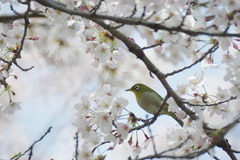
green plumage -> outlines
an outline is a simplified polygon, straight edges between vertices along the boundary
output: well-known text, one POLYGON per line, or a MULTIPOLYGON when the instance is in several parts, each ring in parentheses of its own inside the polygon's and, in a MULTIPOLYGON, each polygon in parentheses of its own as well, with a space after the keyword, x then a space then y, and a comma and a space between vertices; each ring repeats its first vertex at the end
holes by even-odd
MULTIPOLYGON (((141 108, 145 110, 147 112, 151 114, 155 114, 159 109, 163 101, 163 98, 156 92, 147 86, 143 84, 138 83, 138 84, 133 85, 130 89, 127 89, 127 91, 131 91, 135 94, 137 102, 141 108)), ((162 111, 161 109, 160 115, 165 114, 170 116, 176 120, 182 127, 183 125, 183 121, 178 119, 174 113, 168 111, 168 104, 166 104, 165 106, 164 104, 162 111)))

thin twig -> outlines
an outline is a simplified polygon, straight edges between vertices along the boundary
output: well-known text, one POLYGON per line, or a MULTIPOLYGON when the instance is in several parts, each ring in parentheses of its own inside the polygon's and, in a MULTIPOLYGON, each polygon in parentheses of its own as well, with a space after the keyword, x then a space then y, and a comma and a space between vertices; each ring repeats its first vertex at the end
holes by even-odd
POLYGON ((110 143, 110 141, 105 141, 103 142, 92 149, 92 153, 94 153, 97 148, 105 144, 110 143))
POLYGON ((240 151, 237 151, 233 149, 230 150, 235 153, 240 153, 240 151))
POLYGON ((150 19, 150 18, 156 14, 156 11, 153 11, 151 15, 150 15, 144 19, 146 21, 150 19))
POLYGON ((212 157, 216 160, 220 160, 218 157, 214 156, 212 157))
POLYGON ((168 152, 170 152, 178 149, 184 145, 190 138, 191 137, 187 137, 184 141, 175 147, 161 152, 158 154, 162 155, 168 152))
POLYGON ((78 160, 78 148, 79 143, 79 139, 78 135, 79 137, 79 132, 77 131, 74 138, 76 142, 75 147, 75 160, 78 160))
POLYGON ((228 99, 223 101, 216 102, 218 103, 204 104, 193 104, 189 102, 184 102, 184 103, 189 105, 190 106, 198 106, 202 107, 207 106, 214 106, 229 102, 229 101, 233 100, 237 98, 237 96, 232 96, 228 99))
MULTIPOLYGON (((152 131, 150 127, 150 125, 146 128, 148 128, 149 133, 152 140, 152 143, 155 156, 157 154, 156 145, 154 139, 154 135, 153 137, 152 131)), ((147 114, 146 119, 148 119, 148 115, 147 114)))
POLYGON ((191 7, 191 3, 190 3, 185 15, 184 16, 181 22, 181 23, 178 27, 181 29, 184 23, 186 18, 190 11, 191 7))
POLYGON ((99 5, 97 5, 90 10, 91 13, 92 11, 92 14, 96 14, 97 10, 101 7, 101 5, 104 0, 100 0, 98 4, 99 5))
POLYGON ((159 41, 158 43, 148 46, 142 48, 142 50, 150 49, 158 46, 163 44, 164 42, 163 41, 159 41))
POLYGON ((27 72, 28 71, 34 68, 34 66, 32 66, 29 68, 22 68, 16 61, 14 62, 13 62, 17 67, 23 71, 27 72))
POLYGON ((28 159, 30 160, 32 155, 34 146, 39 142, 43 140, 43 139, 47 134, 51 132, 52 126, 48 128, 48 130, 43 134, 45 135, 43 135, 28 148, 30 149, 28 149, 23 153, 17 156, 18 157, 13 157, 9 160, 18 160, 19 158, 23 156, 28 152, 31 152, 29 154, 29 158, 28 159))
POLYGON ((214 52, 218 49, 218 43, 216 43, 206 52, 204 53, 206 54, 204 54, 197 60, 193 63, 178 70, 165 74, 165 77, 171 76, 175 74, 183 71, 187 69, 189 69, 195 65, 200 62, 205 58, 206 58, 206 56, 214 52))

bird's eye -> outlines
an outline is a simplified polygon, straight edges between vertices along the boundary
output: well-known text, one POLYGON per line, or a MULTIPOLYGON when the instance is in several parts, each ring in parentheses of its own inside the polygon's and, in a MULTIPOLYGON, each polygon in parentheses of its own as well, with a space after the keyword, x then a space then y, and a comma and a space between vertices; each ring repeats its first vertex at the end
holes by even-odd
POLYGON ((137 92, 139 89, 139 85, 135 85, 137 86, 134 86, 134 88, 137 92))

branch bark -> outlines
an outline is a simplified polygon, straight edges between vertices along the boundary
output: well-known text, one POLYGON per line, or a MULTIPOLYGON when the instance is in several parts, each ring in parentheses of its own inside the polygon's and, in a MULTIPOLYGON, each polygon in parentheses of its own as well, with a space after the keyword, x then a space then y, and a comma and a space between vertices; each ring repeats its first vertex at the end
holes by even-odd
POLYGON ((67 9, 64 4, 50 0, 35 0, 39 3, 43 5, 57 10, 62 11, 71 15, 78 15, 87 19, 91 19, 92 21, 92 18, 100 20, 109 20, 114 22, 123 24, 128 25, 139 25, 147 27, 152 29, 156 31, 161 30, 163 30, 171 32, 179 32, 184 33, 191 36, 205 35, 209 36, 228 37, 240 37, 240 34, 238 33, 217 32, 213 32, 199 31, 184 29, 183 28, 178 26, 176 27, 168 27, 158 23, 150 22, 146 21, 141 18, 137 18, 127 17, 126 18, 122 17, 113 16, 97 14, 94 13, 84 12, 76 10, 67 9))

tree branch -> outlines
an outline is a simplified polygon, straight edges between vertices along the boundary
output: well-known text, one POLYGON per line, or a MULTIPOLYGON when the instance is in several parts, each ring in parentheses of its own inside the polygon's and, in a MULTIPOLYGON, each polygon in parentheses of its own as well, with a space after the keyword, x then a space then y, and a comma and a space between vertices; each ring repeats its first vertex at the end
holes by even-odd
POLYGON ((39 139, 32 144, 29 148, 29 149, 25 151, 25 152, 21 154, 16 157, 16 156, 13 157, 9 160, 17 160, 23 156, 28 152, 31 152, 29 154, 29 158, 28 159, 30 160, 33 153, 32 154, 34 146, 39 142, 43 140, 43 139, 47 134, 51 132, 52 126, 48 128, 48 130, 44 133, 45 134, 41 136, 40 139, 39 139))
POLYGON ((228 102, 237 98, 237 96, 231 96, 230 98, 223 101, 220 101, 216 103, 204 104, 193 104, 188 102, 184 102, 184 103, 189 105, 190 106, 198 106, 202 107, 207 106, 214 106, 222 104, 228 102))
MULTIPOLYGON (((23 19, 24 17, 24 15, 22 14, 18 14, 20 15, 6 15, 0 16, 0 22, 7 23, 11 21, 18 20, 19 19, 23 19)), ((27 16, 30 18, 47 18, 45 16, 37 13, 32 13, 27 16)))
POLYGON ((218 43, 216 42, 206 53, 205 51, 205 55, 204 53, 200 58, 190 65, 188 66, 186 66, 178 70, 174 71, 170 73, 165 74, 165 77, 171 76, 175 74, 183 71, 187 69, 189 69, 195 65, 200 62, 205 58, 206 58, 206 56, 214 52, 218 49, 218 43))
MULTIPOLYGON (((184 155, 177 156, 173 155, 164 155, 164 153, 168 152, 168 150, 155 155, 146 156, 135 160, 142 160, 158 158, 164 158, 181 159, 187 159, 185 158, 191 159, 195 157, 199 156, 207 152, 209 149, 215 147, 213 146, 217 146, 221 148, 225 151, 226 151, 228 155, 233 159, 231 160, 237 160, 234 154, 233 154, 234 152, 232 150, 230 145, 226 139, 224 139, 224 136, 235 126, 239 123, 240 119, 240 114, 236 116, 235 120, 231 121, 233 122, 229 124, 224 127, 222 128, 224 129, 217 130, 213 130, 207 131, 214 135, 214 140, 210 145, 203 149, 202 150, 191 153, 184 155)), ((170 151, 172 150, 171 148, 170 151)))
POLYGON ((75 160, 78 160, 78 153, 79 155, 78 151, 79 139, 79 132, 77 131, 74 138, 76 142, 75 147, 75 154, 73 160, 74 160, 75 157, 75 160))
POLYGON ((49 0, 35 0, 39 3, 47 7, 48 7, 67 13, 71 15, 78 15, 87 19, 93 20, 92 19, 104 20, 108 20, 113 21, 117 23, 120 23, 130 25, 139 25, 147 27, 152 29, 156 31, 161 30, 163 30, 171 32, 179 32, 184 33, 191 36, 205 35, 209 36, 228 37, 240 37, 240 34, 238 33, 234 33, 218 32, 214 32, 198 31, 179 28, 179 26, 175 27, 168 27, 158 23, 150 22, 146 21, 141 18, 137 18, 127 17, 126 18, 113 16, 97 14, 75 10, 67 9, 64 4, 55 1, 49 0))

